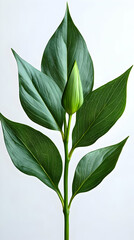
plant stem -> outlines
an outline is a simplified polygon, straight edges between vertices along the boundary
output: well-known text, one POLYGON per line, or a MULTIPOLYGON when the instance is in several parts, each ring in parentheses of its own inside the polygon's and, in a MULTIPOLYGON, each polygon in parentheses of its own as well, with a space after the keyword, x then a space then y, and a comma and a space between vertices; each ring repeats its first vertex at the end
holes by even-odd
POLYGON ((64 208, 64 200, 61 193, 59 189, 57 189, 57 193, 60 200, 63 208, 64 208))
POLYGON ((64 143, 65 159, 64 176, 64 210, 63 208, 64 216, 64 240, 69 240, 69 216, 68 199, 68 171, 70 158, 69 157, 68 148, 69 134, 71 122, 72 115, 69 115, 68 126, 65 134, 64 143))
POLYGON ((69 162, 66 157, 65 167, 64 174, 64 238, 65 240, 69 240, 69 216, 68 201, 68 168, 69 162))

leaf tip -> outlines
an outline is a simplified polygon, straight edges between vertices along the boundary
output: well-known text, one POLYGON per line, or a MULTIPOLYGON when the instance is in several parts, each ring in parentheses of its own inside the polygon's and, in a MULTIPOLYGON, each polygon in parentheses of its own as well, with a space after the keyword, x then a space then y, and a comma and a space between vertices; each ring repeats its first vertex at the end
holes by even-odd
POLYGON ((132 68, 133 68, 133 64, 126 72, 128 75, 128 77, 130 73, 132 68))
POLYGON ((122 148, 124 146, 129 137, 128 135, 121 143, 122 143, 122 148))
POLYGON ((133 67, 133 65, 130 65, 132 66, 128 69, 129 71, 130 72, 133 67))
POLYGON ((17 63, 18 64, 21 59, 21 57, 16 53, 14 49, 11 48, 11 50, 14 56, 17 63))
POLYGON ((129 136, 128 136, 123 140, 126 142, 128 140, 129 136))
POLYGON ((11 48, 11 50, 13 54, 14 55, 15 55, 15 51, 11 48))
POLYGON ((67 1, 66 4, 66 11, 69 11, 69 6, 67 1))
POLYGON ((15 51, 15 50, 11 48, 11 50, 15 58, 17 58, 17 54, 18 55, 15 51))
POLYGON ((67 18, 72 16, 70 14, 68 2, 66 2, 66 11, 65 15, 67 18))
POLYGON ((4 115, 3 117, 2 113, 0 113, 0 119, 1 123, 3 119, 4 121, 4 115))

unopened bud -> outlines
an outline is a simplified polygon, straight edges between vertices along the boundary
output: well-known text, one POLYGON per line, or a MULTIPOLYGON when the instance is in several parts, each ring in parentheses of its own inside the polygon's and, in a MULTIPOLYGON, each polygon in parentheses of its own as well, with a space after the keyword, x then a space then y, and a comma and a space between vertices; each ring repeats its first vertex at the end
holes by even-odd
POLYGON ((80 78, 78 66, 76 60, 75 62, 71 72, 70 76, 65 87, 64 92, 62 98, 62 104, 64 108, 68 114, 72 114, 74 113, 80 108, 83 103, 83 93, 82 84, 80 78))

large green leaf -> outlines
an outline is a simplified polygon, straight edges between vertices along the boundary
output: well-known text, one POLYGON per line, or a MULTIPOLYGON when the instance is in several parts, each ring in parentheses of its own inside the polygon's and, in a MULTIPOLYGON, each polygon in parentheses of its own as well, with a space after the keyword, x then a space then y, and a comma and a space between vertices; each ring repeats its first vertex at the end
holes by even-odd
POLYGON ((18 65, 19 81, 19 85, 20 97, 21 103, 27 115, 28 115, 30 119, 39 124, 45 127, 55 130, 61 130, 63 122, 64 116, 64 110, 61 104, 62 93, 60 89, 54 81, 49 77, 43 73, 39 71, 32 66, 21 58, 14 50, 13 53, 16 59, 18 65))
POLYGON ((67 7, 65 15, 65 17, 56 31, 49 41, 46 47, 43 55, 41 67, 43 72, 49 76, 54 79, 54 80, 63 92, 65 87, 66 82, 70 74, 73 67, 75 61, 77 62, 82 83, 84 96, 85 96, 91 91, 93 84, 94 73, 92 60, 88 52, 88 50, 85 42, 82 36, 74 24, 70 15, 69 10, 67 5, 67 7))
POLYGON ((109 130, 121 116, 125 108, 126 102, 126 92, 127 80, 131 69, 130 67, 127 71, 120 76, 114 80, 106 84, 92 92, 86 98, 84 103, 77 113, 76 118, 76 124, 73 131, 73 150, 77 147, 83 146, 87 146, 92 144, 109 130))
POLYGON ((91 152, 87 154, 81 159, 76 168, 76 169, 73 182, 72 190, 73 194, 72 198, 73 198, 79 193, 86 192, 94 188, 111 172, 114 168, 117 162, 118 158, 125 143, 127 139, 127 138, 121 142, 115 145, 99 149, 91 152))
POLYGON ((26 174, 34 176, 39 179, 48 186, 57 192, 58 190, 58 184, 61 177, 62 171, 62 161, 59 152, 54 144, 48 137, 44 135, 40 132, 28 126, 21 124, 13 122, 5 118, 4 116, 0 115, 3 131, 6 146, 9 154, 15 166, 21 171, 26 174))

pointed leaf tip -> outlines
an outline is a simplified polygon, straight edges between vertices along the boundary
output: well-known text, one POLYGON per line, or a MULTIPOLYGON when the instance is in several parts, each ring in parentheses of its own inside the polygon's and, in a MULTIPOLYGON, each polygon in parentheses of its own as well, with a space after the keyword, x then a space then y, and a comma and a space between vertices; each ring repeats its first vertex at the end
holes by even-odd
POLYGON ((17 62, 17 58, 20 58, 18 54, 16 53, 14 49, 11 48, 11 50, 17 62))
POLYGON ((129 137, 128 135, 122 142, 123 146, 124 146, 129 137))
POLYGON ((69 12, 69 6, 67 1, 66 3, 66 12, 68 10, 69 12))
POLYGON ((14 56, 16 53, 12 48, 11 48, 11 50, 14 56))
POLYGON ((133 64, 126 72, 130 73, 130 72, 133 67, 133 64))
POLYGON ((1 121, 5 118, 6 119, 2 114, 1 112, 0 115, 0 121, 1 121))
POLYGON ((19 58, 20 58, 18 54, 16 53, 14 49, 11 48, 11 50, 17 62, 18 57, 19 58))

